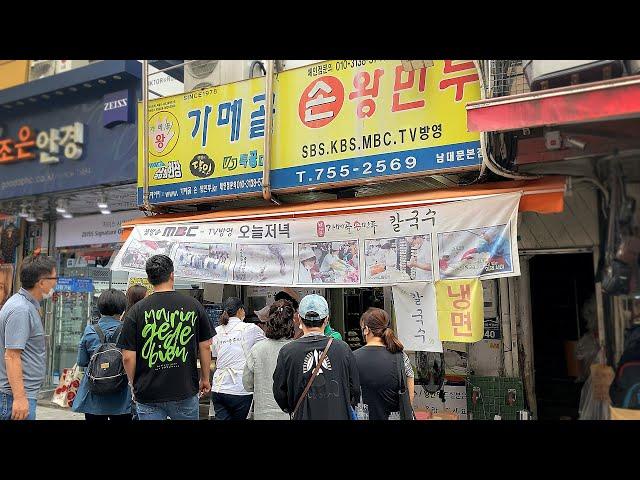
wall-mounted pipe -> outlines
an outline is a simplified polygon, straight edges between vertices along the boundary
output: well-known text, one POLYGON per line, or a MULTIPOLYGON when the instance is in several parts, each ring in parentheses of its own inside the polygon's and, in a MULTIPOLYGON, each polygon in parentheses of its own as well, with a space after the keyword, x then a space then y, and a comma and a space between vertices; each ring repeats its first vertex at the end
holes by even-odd
POLYGON ((148 60, 143 60, 142 65, 142 75, 143 79, 142 84, 142 106, 143 114, 142 119, 143 127, 142 129, 143 133, 142 137, 143 145, 143 205, 145 210, 151 210, 149 199, 149 159, 148 112, 148 98, 149 94, 148 81, 148 60))
POLYGON ((274 64, 275 60, 266 60, 266 73, 265 80, 266 84, 265 93, 265 106, 266 112, 265 121, 264 144, 264 157, 263 166, 262 189, 263 198, 267 201, 270 201, 280 206, 280 204, 272 195, 270 182, 272 134, 273 130, 273 98, 274 64))

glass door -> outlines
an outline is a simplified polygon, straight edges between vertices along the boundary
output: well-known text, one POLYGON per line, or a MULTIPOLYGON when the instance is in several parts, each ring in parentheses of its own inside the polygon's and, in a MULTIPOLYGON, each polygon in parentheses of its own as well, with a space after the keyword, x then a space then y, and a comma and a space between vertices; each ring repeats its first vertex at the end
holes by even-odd
POLYGON ((87 324, 87 320, 91 318, 91 293, 83 292, 56 292, 52 302, 53 319, 52 323, 54 327, 52 334, 53 341, 52 350, 51 375, 53 385, 57 385, 63 369, 72 367, 76 362, 79 342, 87 324))

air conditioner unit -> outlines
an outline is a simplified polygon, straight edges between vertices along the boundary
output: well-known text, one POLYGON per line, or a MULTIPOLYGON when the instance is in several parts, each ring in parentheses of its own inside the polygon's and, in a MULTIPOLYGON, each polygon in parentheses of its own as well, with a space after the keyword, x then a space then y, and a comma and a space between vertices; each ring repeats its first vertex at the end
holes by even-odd
POLYGON ((630 75, 636 75, 640 74, 640 60, 625 60, 625 65, 627 69, 627 73, 630 75))
POLYGON ((196 60, 185 65, 184 74, 184 86, 185 92, 197 89, 206 88, 219 85, 220 83, 220 75, 219 60, 196 60))
POLYGON ((56 60, 56 68, 55 73, 60 73, 72 70, 73 69, 85 66, 89 64, 89 60, 56 60))
POLYGON ((29 81, 37 80, 38 79, 53 75, 55 73, 56 61, 54 60, 30 60, 29 77, 29 81))
POLYGON ((252 61, 242 60, 197 60, 185 65, 184 82, 184 86, 185 92, 197 89, 207 88, 244 80, 249 78, 249 71, 252 61))
POLYGON ((523 60, 523 71, 532 91, 575 84, 593 82, 621 76, 623 71, 623 62, 619 60, 523 60))
POLYGON ((324 61, 322 60, 281 60, 280 63, 282 70, 288 70, 298 68, 317 63, 324 61))

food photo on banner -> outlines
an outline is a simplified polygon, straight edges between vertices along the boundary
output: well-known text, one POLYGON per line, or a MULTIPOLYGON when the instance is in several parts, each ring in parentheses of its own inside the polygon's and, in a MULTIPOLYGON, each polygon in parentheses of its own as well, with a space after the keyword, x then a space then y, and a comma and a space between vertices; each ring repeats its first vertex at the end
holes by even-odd
POLYGON ((286 285, 293 285, 294 264, 293 243, 275 243, 273 244, 238 244, 235 263, 233 270, 233 277, 235 281, 246 283, 286 285))
POLYGON ((155 255, 164 255, 171 256, 171 252, 176 243, 169 241, 140 240, 140 241, 135 240, 128 244, 122 256, 122 266, 138 270, 144 271, 147 259, 155 255))
POLYGON ((174 254, 174 261, 175 275, 181 277, 206 279, 216 281, 227 281, 231 259, 231 243, 225 243, 208 244, 198 243, 181 243, 177 245, 174 254))
POLYGON ((343 241, 299 243, 298 248, 299 267, 298 274, 298 284, 304 284, 316 283, 323 284, 360 284, 359 244, 358 240, 343 241))
POLYGON ((440 277, 447 278, 473 277, 500 273, 508 273, 513 271, 511 248, 511 240, 509 224, 492 226, 444 233, 438 233, 440 277))
POLYGON ((370 239, 365 241, 365 282, 370 283, 404 282, 412 280, 421 281, 433 281, 433 268, 431 234, 426 235, 416 235, 405 237, 370 239))

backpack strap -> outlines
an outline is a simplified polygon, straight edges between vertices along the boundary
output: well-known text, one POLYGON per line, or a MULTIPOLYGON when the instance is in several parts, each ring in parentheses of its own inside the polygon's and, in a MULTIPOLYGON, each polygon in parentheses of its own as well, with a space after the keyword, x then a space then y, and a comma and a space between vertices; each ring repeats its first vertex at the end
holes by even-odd
POLYGON ((119 340, 123 328, 123 324, 121 321, 120 324, 116 329, 110 336, 110 338, 112 341, 111 343, 117 344, 119 340), (115 340, 113 340, 114 338, 115 336, 115 340))
POLYGON ((106 339, 105 335, 103 331, 99 326, 97 322, 96 324, 93 325, 93 327, 98 336, 101 343, 102 344, 106 343, 106 339))
POLYGON ((333 337, 329 337, 328 343, 327 344, 319 359, 317 364, 313 371, 305 388, 299 398, 292 413, 290 418, 294 419, 297 412, 313 383, 320 369, 323 362, 327 356, 330 347, 333 341, 333 337))
POLYGON ((94 329, 98 336, 100 340, 101 344, 110 343, 117 343, 120 337, 123 326, 122 322, 113 333, 109 335, 108 340, 103 330, 99 327, 98 323, 93 325, 94 329), (115 341, 113 339, 115 335, 115 341))

